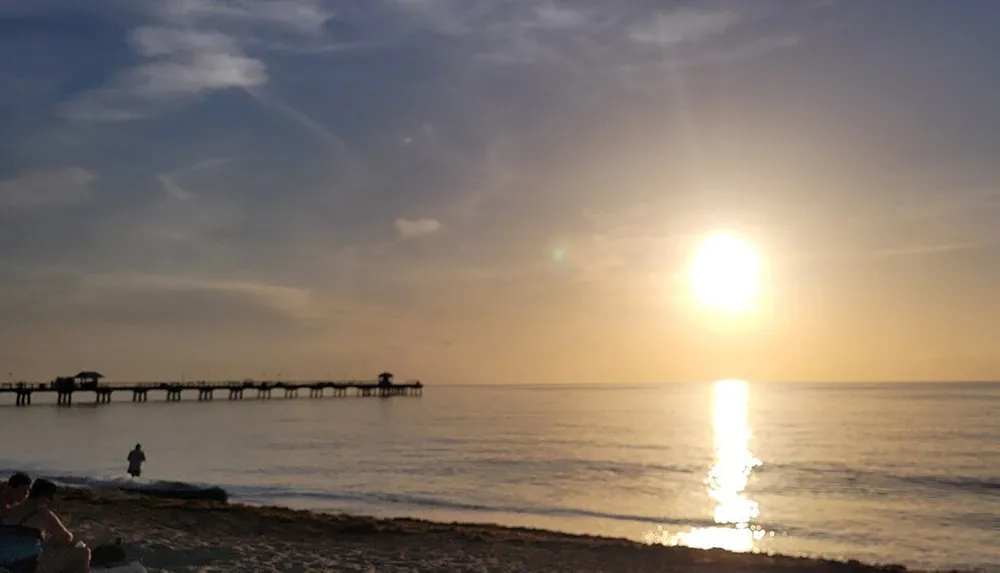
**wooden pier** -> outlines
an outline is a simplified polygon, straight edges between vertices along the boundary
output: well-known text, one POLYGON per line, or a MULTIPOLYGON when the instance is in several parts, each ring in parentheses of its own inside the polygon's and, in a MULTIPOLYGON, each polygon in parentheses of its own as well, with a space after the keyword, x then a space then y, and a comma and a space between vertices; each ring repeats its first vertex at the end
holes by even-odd
POLYGON ((75 377, 58 378, 51 383, 31 383, 21 382, 0 384, 0 395, 15 394, 15 406, 29 406, 32 402, 32 395, 40 393, 56 394, 58 406, 72 406, 74 395, 93 394, 95 404, 110 404, 115 393, 131 394, 131 402, 146 403, 150 392, 163 393, 167 402, 180 402, 185 394, 191 396, 196 395, 198 401, 213 401, 218 394, 229 400, 242 400, 246 396, 260 400, 270 400, 275 393, 286 399, 298 398, 300 390, 306 391, 309 398, 344 397, 351 395, 362 397, 422 396, 423 383, 415 381, 399 384, 393 383, 391 374, 383 373, 375 380, 292 382, 256 381, 251 380, 214 382, 160 382, 121 384, 99 383, 101 376, 91 372, 85 372, 75 377))

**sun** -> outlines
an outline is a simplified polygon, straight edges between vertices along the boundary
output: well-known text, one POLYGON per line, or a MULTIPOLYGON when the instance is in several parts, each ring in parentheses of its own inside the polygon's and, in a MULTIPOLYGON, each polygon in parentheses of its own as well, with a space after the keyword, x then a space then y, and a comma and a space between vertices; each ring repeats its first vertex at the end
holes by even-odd
POLYGON ((739 313, 749 310, 758 298, 762 265, 761 257, 749 242, 734 233, 726 232, 715 232, 703 239, 696 248, 692 256, 689 271, 689 278, 693 296, 698 303, 713 310, 729 313, 739 313))

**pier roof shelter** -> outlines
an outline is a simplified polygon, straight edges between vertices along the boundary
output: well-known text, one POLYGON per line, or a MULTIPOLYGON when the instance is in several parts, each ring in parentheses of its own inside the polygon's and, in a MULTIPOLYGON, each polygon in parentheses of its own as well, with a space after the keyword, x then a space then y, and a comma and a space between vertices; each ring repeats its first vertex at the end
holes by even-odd
POLYGON ((394 375, 389 372, 381 372, 377 378, 378 382, 378 386, 384 387, 387 386, 391 386, 393 383, 393 379, 394 375))
POLYGON ((105 378, 104 374, 94 371, 81 371, 73 377, 80 385, 81 388, 96 388, 100 379, 105 378))

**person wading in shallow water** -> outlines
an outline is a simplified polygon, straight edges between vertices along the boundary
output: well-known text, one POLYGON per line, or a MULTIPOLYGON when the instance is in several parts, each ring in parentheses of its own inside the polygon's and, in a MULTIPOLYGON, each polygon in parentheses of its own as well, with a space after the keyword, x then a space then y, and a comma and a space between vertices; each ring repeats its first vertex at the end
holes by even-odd
POLYGON ((136 444, 135 448, 128 454, 127 459, 129 464, 127 472, 131 477, 141 477, 141 466, 146 461, 146 457, 142 449, 141 444, 136 444))

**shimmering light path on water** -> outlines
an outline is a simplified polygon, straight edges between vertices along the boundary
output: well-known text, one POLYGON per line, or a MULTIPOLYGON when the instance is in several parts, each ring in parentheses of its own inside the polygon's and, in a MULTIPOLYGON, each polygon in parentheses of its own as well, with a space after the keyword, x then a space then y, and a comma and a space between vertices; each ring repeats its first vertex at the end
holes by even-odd
POLYGON ((705 527, 697 527, 671 535, 661 528, 643 538, 649 542, 676 544, 705 549, 719 548, 740 552, 754 551, 757 545, 768 533, 754 522, 760 515, 758 503, 748 498, 747 490, 752 471, 762 463, 750 451, 751 430, 748 424, 749 386, 744 380, 725 380, 715 383, 713 406, 713 430, 716 459, 707 476, 707 494, 714 502, 713 518, 716 525, 705 527))

